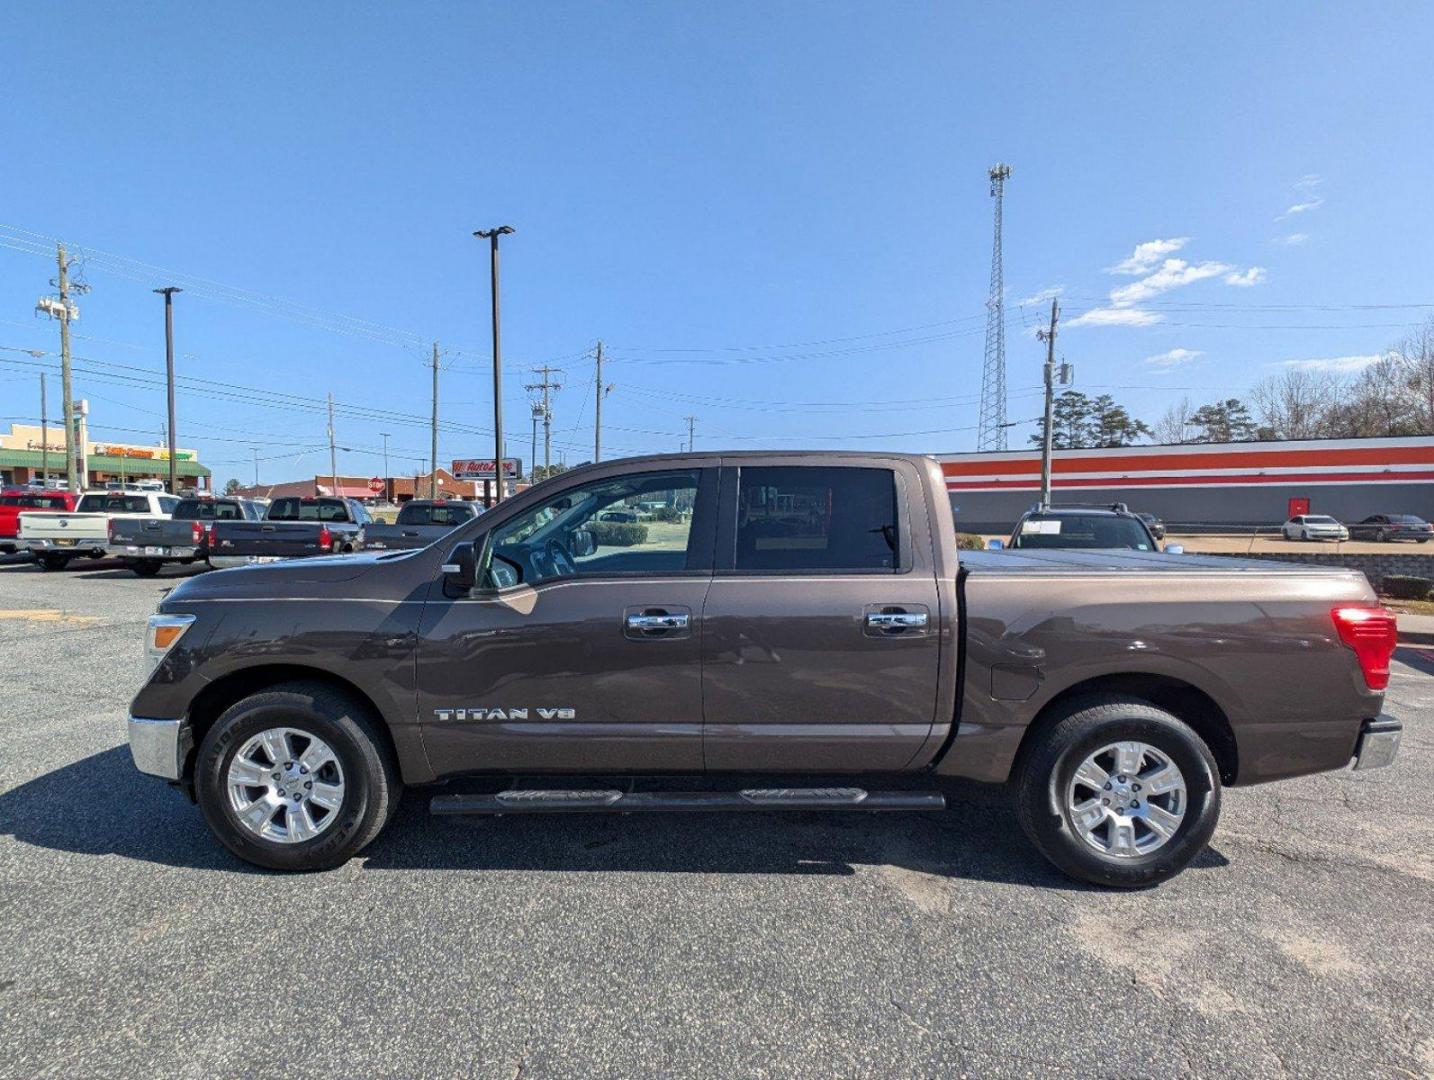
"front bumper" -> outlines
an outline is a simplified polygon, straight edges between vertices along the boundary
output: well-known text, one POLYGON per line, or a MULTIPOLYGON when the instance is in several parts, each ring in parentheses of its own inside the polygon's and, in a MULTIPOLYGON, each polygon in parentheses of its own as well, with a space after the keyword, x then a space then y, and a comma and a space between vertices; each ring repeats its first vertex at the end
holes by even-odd
POLYGON ((1392 764, 1397 754, 1402 733, 1402 723, 1393 717, 1382 716, 1376 719, 1364 721, 1355 750, 1355 770, 1384 767, 1392 764))
POLYGON ((155 558, 168 560, 193 559, 198 558, 200 549, 193 545, 177 547, 168 546, 116 544, 106 546, 105 551, 110 556, 125 559, 140 559, 155 558))
POLYGON ((187 721, 143 718, 130 716, 128 720, 128 735, 131 752, 136 768, 141 772, 176 781, 181 778, 184 764, 192 745, 192 735, 187 721))

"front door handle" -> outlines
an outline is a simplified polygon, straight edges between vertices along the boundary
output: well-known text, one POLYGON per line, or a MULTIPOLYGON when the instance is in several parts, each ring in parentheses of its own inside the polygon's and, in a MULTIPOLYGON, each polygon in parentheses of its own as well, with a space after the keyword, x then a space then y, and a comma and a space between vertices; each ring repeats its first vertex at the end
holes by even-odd
POLYGON ((648 632, 685 629, 689 626, 690 618, 688 614, 629 614, 626 619, 626 624, 629 630, 648 632))

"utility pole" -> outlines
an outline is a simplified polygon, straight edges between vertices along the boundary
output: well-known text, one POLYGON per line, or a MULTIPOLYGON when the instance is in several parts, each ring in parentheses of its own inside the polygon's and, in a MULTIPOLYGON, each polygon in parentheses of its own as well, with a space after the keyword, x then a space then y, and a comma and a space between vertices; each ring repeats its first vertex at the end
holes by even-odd
POLYGON ((504 440, 503 433, 502 376, 500 326, 499 255, 499 237, 516 232, 512 226, 504 225, 492 229, 474 231, 473 237, 490 240, 491 311, 493 352, 494 429, 495 447, 495 505, 502 499, 504 482, 503 472, 504 440))
POLYGON ((439 382, 439 345, 435 340, 433 344, 432 365, 432 407, 431 430, 431 460, 435 463, 430 475, 430 499, 436 500, 438 480, 436 474, 437 470, 436 466, 438 450, 438 404, 439 382))
POLYGON ((42 488, 46 484, 48 477, 49 460, 48 447, 48 427, 47 404, 46 373, 40 372, 40 408, 42 439, 42 488))
POLYGON ((537 424, 544 414, 542 403, 533 402, 531 407, 532 419, 532 433, 531 438, 529 480, 532 484, 534 477, 534 472, 537 467, 537 424))
MULTIPOLYGON (((1044 416, 1041 467, 1041 508, 1047 508, 1051 505, 1052 491, 1053 408, 1055 384, 1058 380, 1055 362, 1055 346, 1059 311, 1057 299, 1052 299, 1049 329, 1037 330, 1037 338, 1047 343, 1047 357, 1043 368, 1044 384, 1044 416)), ((1062 363, 1059 375, 1059 381, 1063 386, 1069 382, 1069 365, 1062 363)))
POLYGON ((175 382, 172 303, 173 294, 183 290, 172 286, 152 290, 157 294, 164 295, 167 384, 168 442, 168 489, 171 494, 177 494, 176 430, 175 413, 175 382))
POLYGON ((1012 171, 1009 165, 999 163, 989 169, 990 193, 994 200, 994 234, 988 300, 988 318, 986 332, 977 443, 977 451, 1005 450, 1007 446, 1006 423, 1006 371, 1002 233, 1004 185, 1012 171))
POLYGON ((327 432, 329 444, 331 464, 331 481, 332 485, 331 494, 337 496, 338 492, 336 458, 333 401, 332 394, 328 393, 328 419, 327 432))
POLYGON ((68 276, 69 265, 63 244, 58 244, 58 264, 59 316, 61 333, 62 378, 62 401, 66 438, 66 469, 67 487, 70 492, 78 493, 87 478, 79 477, 77 465, 83 454, 83 447, 76 449, 76 430, 72 385, 69 323, 71 315, 68 276))
POLYGON ((599 340, 596 346, 595 361, 595 394, 596 392, 594 439, 594 462, 601 462, 601 439, 602 405, 604 397, 612 390, 612 385, 604 385, 602 372, 603 358, 603 343, 599 340))
POLYGON ((524 385, 528 392, 541 391, 542 395, 541 405, 543 412, 544 442, 544 461, 545 473, 551 471, 551 425, 552 417, 550 392, 561 389, 561 384, 553 381, 550 376, 562 373, 563 369, 559 369, 546 365, 531 370, 542 375, 542 380, 537 383, 524 385))
POLYGON ((259 485, 259 459, 258 455, 259 451, 259 447, 250 447, 254 457, 254 485, 256 489, 259 485))
POLYGON ((688 425, 687 453, 694 452, 694 440, 695 436, 694 431, 697 418, 690 415, 684 418, 688 425))
POLYGON ((386 498, 391 498, 391 483, 389 477, 388 442, 391 433, 380 432, 383 442, 384 481, 386 498))

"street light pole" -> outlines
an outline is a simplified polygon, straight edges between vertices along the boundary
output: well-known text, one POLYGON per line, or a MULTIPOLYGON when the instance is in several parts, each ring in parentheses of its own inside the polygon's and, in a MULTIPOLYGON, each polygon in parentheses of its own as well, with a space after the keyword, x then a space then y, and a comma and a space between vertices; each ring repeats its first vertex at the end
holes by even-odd
POLYGON ((1049 330, 1039 330, 1036 336, 1047 344, 1047 358, 1043 368, 1044 390, 1044 420, 1041 465, 1041 509, 1048 509, 1051 503, 1053 432, 1053 404, 1056 373, 1054 354, 1059 309, 1057 300, 1053 298, 1049 330))
POLYGON ((173 294, 183 290, 172 286, 152 290, 164 297, 166 351, 167 381, 168 441, 168 489, 171 494, 177 494, 177 476, 175 418, 175 382, 172 303, 173 294))
POLYGON ((495 474, 495 505, 503 497, 503 457, 504 451, 500 319, 499 262, 499 237, 516 232, 512 226, 504 225, 491 229, 474 231, 473 237, 490 240, 491 319, 492 323, 493 363, 495 474))

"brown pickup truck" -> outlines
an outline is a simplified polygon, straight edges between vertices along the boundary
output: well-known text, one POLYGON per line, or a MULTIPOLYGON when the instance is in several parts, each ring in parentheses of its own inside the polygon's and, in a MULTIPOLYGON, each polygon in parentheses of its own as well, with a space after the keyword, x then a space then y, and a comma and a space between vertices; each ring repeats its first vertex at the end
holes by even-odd
POLYGON ((527 490, 422 551, 321 558, 223 571, 185 580, 165 598, 147 630, 152 673, 133 702, 128 734, 136 766, 187 789, 222 843, 247 861, 287 870, 333 867, 359 852, 389 821, 404 786, 445 784, 429 804, 435 814, 941 809, 941 777, 1011 783, 1022 827, 1055 866, 1080 879, 1119 887, 1153 884, 1180 872, 1215 832, 1222 788, 1392 760, 1401 725, 1380 715, 1396 628, 1361 574, 1285 564, 1106 550, 959 553, 941 470, 931 458, 893 454, 726 453, 649 457, 581 467, 527 490))

